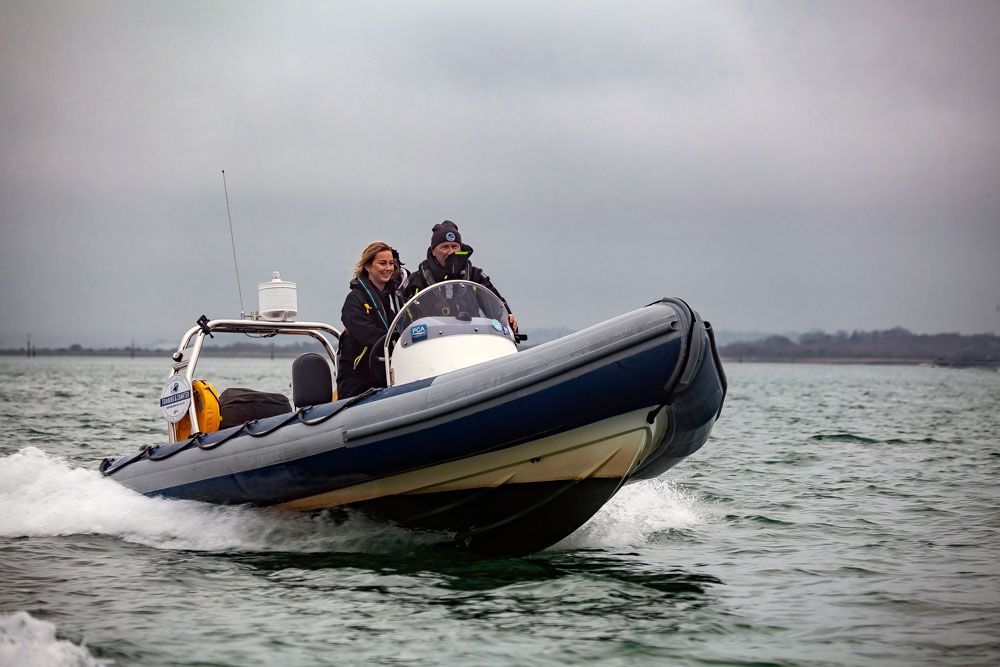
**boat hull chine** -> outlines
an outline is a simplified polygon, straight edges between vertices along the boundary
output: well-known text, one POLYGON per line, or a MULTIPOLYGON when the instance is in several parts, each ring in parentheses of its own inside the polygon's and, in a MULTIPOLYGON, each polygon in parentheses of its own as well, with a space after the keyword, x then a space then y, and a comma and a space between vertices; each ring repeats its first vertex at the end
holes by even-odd
POLYGON ((628 477, 665 429, 662 418, 649 425, 645 418, 648 411, 643 409, 520 445, 298 499, 277 505, 282 509, 307 510, 346 507, 411 528, 446 532, 450 540, 475 552, 497 555, 521 555, 542 549, 569 535, 600 509, 628 477))
POLYGON ((622 479, 602 477, 594 478, 508 484, 492 487, 407 496, 388 496, 351 506, 370 516, 388 519, 411 528, 445 532, 448 540, 472 552, 492 556, 521 556, 549 547, 572 533, 585 523, 611 498, 621 485, 622 479))

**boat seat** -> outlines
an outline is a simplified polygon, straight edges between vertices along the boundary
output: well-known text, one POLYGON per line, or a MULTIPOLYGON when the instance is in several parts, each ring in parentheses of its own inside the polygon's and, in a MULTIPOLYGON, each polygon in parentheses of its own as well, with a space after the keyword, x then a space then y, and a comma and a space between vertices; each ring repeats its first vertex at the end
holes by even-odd
POLYGON ((322 355, 315 353, 305 353, 298 356, 292 364, 292 400, 295 407, 312 406, 331 402, 333 398, 333 389, 332 376, 329 363, 322 355))

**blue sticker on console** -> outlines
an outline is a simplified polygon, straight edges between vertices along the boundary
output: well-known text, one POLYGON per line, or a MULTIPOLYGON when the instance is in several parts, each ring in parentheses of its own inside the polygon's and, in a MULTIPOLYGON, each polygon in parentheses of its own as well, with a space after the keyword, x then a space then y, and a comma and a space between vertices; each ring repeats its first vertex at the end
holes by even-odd
POLYGON ((427 338, 427 327, 424 323, 420 325, 415 325, 410 328, 410 337, 413 342, 417 342, 423 340, 427 338))

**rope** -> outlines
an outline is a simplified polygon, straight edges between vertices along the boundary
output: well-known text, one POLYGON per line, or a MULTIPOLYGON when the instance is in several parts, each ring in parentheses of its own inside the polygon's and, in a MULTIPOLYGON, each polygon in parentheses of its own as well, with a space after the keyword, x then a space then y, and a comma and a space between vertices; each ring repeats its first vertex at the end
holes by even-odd
MULTIPOLYGON (((234 430, 218 441, 210 444, 202 444, 202 438, 210 434, 202 432, 195 433, 181 445, 172 449, 165 454, 158 456, 153 453, 166 445, 142 445, 139 450, 140 458, 143 454, 149 461, 161 461, 189 448, 193 445, 202 450, 206 451, 214 449, 243 433, 256 438, 267 436, 295 420, 309 426, 319 425, 348 408, 353 406, 377 392, 378 388, 369 388, 360 394, 349 399, 328 414, 313 420, 307 420, 304 416, 306 411, 310 410, 315 406, 303 406, 297 409, 286 418, 267 430, 255 433, 251 428, 261 420, 251 420, 243 423, 239 429, 234 430)), ((101 463, 100 471, 106 475, 111 473, 104 472, 113 465, 114 459, 106 459, 101 463)))
POLYGON ((349 399, 343 404, 329 414, 311 421, 306 420, 303 415, 303 411, 310 406, 302 408, 297 412, 299 421, 308 426, 312 426, 322 423, 341 412, 345 409, 354 405, 373 394, 378 390, 374 388, 369 388, 362 393, 349 399))

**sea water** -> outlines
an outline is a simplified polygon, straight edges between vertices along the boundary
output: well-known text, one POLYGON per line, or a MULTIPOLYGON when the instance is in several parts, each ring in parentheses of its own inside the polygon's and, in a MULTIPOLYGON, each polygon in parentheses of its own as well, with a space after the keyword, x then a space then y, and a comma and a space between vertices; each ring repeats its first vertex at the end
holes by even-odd
MULTIPOLYGON (((428 537, 354 516, 343 522, 323 514, 308 515, 145 498, 98 474, 98 461, 162 441, 166 430, 156 403, 169 366, 161 360, 114 358, 4 358, 0 371, 0 665, 326 665, 339 664, 448 665, 994 665, 1000 657, 1000 372, 919 367, 728 364, 730 390, 722 416, 705 448, 660 479, 627 486, 591 521, 559 545, 528 558, 480 559, 430 543, 428 537)), ((198 370, 217 387, 238 386, 288 392, 289 361, 206 359, 198 370)))

